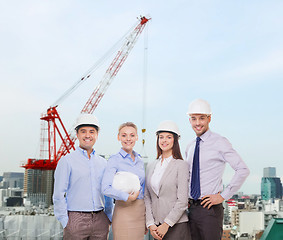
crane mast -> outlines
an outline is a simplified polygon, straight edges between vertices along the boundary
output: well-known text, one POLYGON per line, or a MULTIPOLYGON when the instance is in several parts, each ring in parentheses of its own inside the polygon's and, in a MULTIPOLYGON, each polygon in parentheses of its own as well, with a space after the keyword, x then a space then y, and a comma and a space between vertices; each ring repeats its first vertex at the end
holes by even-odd
MULTIPOLYGON (((47 113, 40 118, 48 123, 47 131, 48 129, 48 159, 28 159, 28 163, 22 166, 27 169, 53 170, 55 169, 60 158, 68 153, 73 149, 75 149, 74 145, 76 140, 76 133, 73 126, 68 133, 57 111, 57 105, 48 108, 47 113), (56 148, 56 133, 58 134, 62 142, 57 152, 56 148)), ((110 85, 114 78, 117 74, 131 51, 149 19, 145 17, 141 17, 139 23, 134 29, 126 38, 126 40, 106 71, 102 79, 89 98, 80 113, 88 113, 92 114, 96 108, 110 85)), ((88 74, 87 78, 90 76, 88 74)))

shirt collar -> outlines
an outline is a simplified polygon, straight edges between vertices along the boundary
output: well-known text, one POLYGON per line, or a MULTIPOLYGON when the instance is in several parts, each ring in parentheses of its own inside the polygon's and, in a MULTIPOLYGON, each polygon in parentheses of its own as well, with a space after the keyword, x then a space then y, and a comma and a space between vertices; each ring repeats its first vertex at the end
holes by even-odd
MULTIPOLYGON (((130 156, 130 154, 129 154, 124 150, 121 148, 119 152, 122 157, 125 158, 128 156, 130 156)), ((136 157, 141 157, 140 154, 136 153, 138 152, 133 151, 133 153, 136 159, 136 157)))
MULTIPOLYGON (((168 164, 173 158, 172 154, 171 156, 167 157, 169 158, 164 158, 164 162, 165 160, 168 164)), ((162 155, 160 155, 159 159, 161 162, 162 158, 162 155)))
MULTIPOLYGON (((88 157, 87 151, 86 150, 81 148, 82 147, 77 147, 78 150, 84 155, 88 157)), ((92 151, 90 155, 95 155, 95 151, 93 148, 92 151)))
POLYGON ((200 137, 202 141, 206 141, 209 137, 211 135, 211 131, 209 128, 205 133, 200 136, 200 137))

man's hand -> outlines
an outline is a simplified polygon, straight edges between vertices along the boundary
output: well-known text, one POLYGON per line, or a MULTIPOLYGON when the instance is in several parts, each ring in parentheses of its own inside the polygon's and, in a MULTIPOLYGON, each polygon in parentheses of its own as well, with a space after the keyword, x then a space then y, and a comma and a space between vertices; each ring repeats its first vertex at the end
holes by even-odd
POLYGON ((163 238, 164 236, 167 232, 169 228, 169 226, 165 221, 164 223, 157 227, 157 228, 156 232, 159 237, 163 238))
POLYGON ((157 226, 155 225, 151 225, 150 227, 149 225, 150 232, 153 238, 158 240, 162 240, 162 238, 158 236, 156 230, 157 230, 157 226))
POLYGON ((216 194, 213 194, 204 196, 202 199, 201 205, 205 208, 207 207, 209 210, 211 207, 211 206, 219 204, 223 202, 224 200, 224 199, 220 194, 220 193, 216 194))
POLYGON ((130 194, 129 195, 129 196, 127 200, 127 202, 132 202, 136 200, 139 194, 139 191, 135 192, 134 192, 130 194))

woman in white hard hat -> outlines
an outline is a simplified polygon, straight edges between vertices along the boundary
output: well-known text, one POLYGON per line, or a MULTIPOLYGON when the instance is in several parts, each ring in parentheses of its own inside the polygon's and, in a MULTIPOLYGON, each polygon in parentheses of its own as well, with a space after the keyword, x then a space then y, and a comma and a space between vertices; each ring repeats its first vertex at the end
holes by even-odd
POLYGON ((165 121, 160 124, 156 132, 157 136, 157 159, 149 164, 147 168, 145 192, 146 218, 146 225, 150 230, 151 235, 156 239, 160 239, 173 240, 178 239, 187 240, 191 239, 188 227, 188 219, 186 211, 188 200, 188 165, 183 159, 180 150, 178 140, 180 136, 179 130, 176 124, 171 121, 165 121))
POLYGON ((119 153, 111 156, 108 161, 107 167, 105 171, 102 183, 102 188, 103 194, 116 200, 115 203, 112 226, 113 236, 114 240, 143 240, 145 232, 145 207, 143 197, 144 199, 144 187, 145 177, 144 164, 139 154, 133 150, 135 144, 138 139, 137 128, 135 124, 131 122, 127 122, 119 126, 118 139, 121 143, 122 147, 119 153), (132 189, 125 190, 132 182, 132 177, 133 173, 138 179, 138 185, 133 188, 139 190, 130 190, 132 189), (125 173, 118 176, 125 179, 115 184, 117 187, 115 188, 113 180, 115 181, 118 173, 125 173), (126 186, 119 186, 121 184, 126 186))

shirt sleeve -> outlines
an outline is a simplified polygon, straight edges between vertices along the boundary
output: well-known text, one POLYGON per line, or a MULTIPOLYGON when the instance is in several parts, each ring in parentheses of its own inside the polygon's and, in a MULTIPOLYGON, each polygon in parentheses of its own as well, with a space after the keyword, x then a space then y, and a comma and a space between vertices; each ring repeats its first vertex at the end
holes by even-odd
POLYGON ((105 196, 104 195, 105 201, 105 210, 104 208, 105 213, 110 221, 111 222, 112 222, 112 218, 113 206, 113 199, 109 197, 105 196))
POLYGON ((187 160, 188 158, 188 154, 189 146, 188 144, 185 150, 185 161, 189 161, 187 160))
POLYGON ((105 170, 102 182, 102 193, 107 196, 114 199, 119 200, 127 201, 129 196, 129 194, 118 190, 113 188, 112 185, 113 179, 115 175, 118 170, 118 165, 119 159, 118 159, 114 156, 113 156, 109 158, 106 169, 105 170))
POLYGON ((56 217, 60 222, 61 223, 63 228, 65 228, 68 222, 67 203, 65 195, 66 194, 69 183, 70 167, 67 162, 66 158, 63 158, 58 162, 54 175, 55 180, 54 185, 53 199, 54 207, 54 213, 56 217))
POLYGON ((237 152, 233 149, 231 144, 227 139, 223 137, 220 144, 221 144, 221 153, 225 161, 228 162, 235 172, 230 182, 221 194, 222 197, 227 200, 233 196, 240 188, 249 174, 250 172, 247 166, 237 152))
POLYGON ((189 151, 194 143, 195 143, 195 141, 191 141, 187 146, 185 150, 185 159, 183 159, 187 162, 189 162, 189 158, 188 160, 189 156, 189 151))

